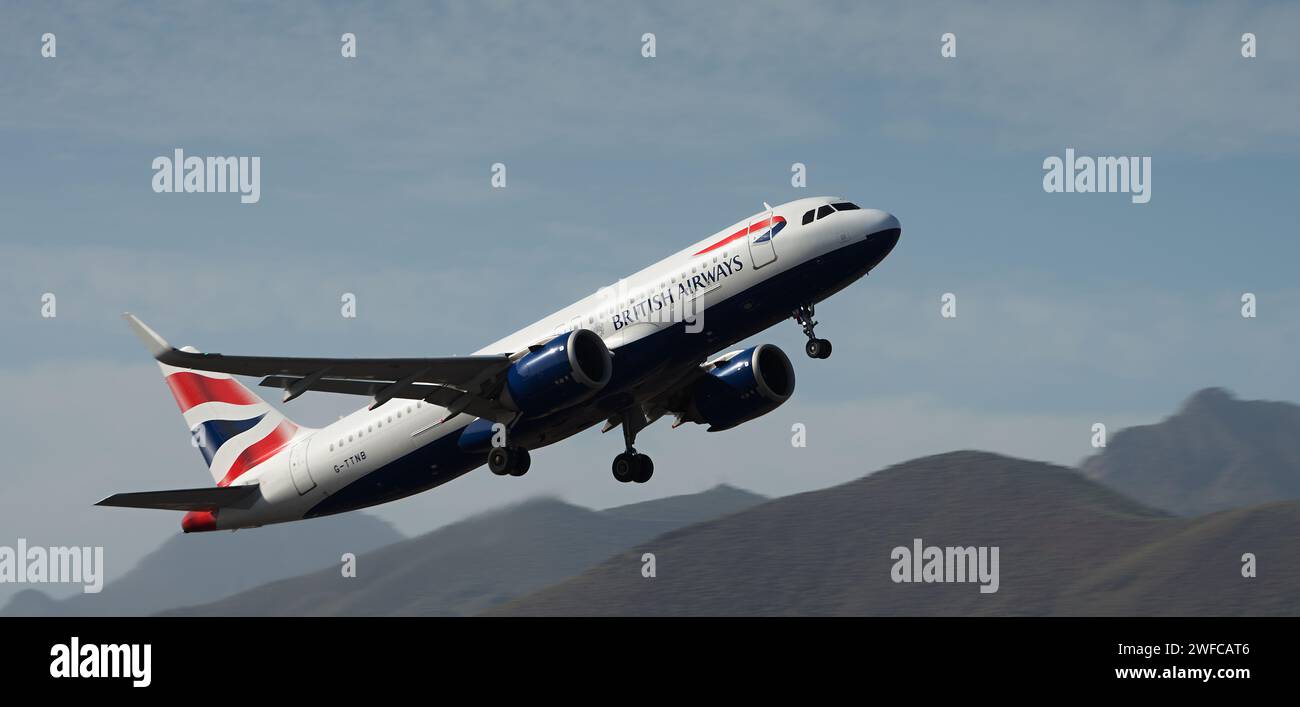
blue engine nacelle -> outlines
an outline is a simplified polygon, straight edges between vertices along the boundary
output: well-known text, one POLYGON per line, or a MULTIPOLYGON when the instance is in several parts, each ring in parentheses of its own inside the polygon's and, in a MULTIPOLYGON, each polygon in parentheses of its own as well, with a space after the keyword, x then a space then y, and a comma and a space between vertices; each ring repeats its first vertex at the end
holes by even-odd
POLYGON ((784 352, 774 345, 762 344, 744 350, 717 364, 691 388, 684 419, 707 425, 710 432, 726 430, 770 412, 786 401, 793 393, 795 382, 793 366, 784 352))
POLYGON ((602 338, 590 330, 578 329, 556 337, 520 358, 509 368, 501 400, 504 404, 529 416, 543 415, 578 403, 602 389, 612 377, 612 357, 602 338))

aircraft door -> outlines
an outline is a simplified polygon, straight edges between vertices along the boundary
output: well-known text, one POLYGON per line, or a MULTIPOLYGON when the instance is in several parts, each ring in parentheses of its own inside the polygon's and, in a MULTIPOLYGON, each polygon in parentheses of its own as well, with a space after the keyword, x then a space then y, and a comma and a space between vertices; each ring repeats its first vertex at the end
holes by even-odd
POLYGON ((777 231, 784 225, 784 221, 774 222, 775 217, 771 210, 750 221, 748 231, 748 241, 753 268, 758 269, 774 261, 776 257, 773 241, 777 231))
POLYGON ((306 451, 310 440, 294 444, 290 452, 290 468, 292 481, 299 495, 305 494, 316 487, 316 483, 310 474, 307 463, 306 451))

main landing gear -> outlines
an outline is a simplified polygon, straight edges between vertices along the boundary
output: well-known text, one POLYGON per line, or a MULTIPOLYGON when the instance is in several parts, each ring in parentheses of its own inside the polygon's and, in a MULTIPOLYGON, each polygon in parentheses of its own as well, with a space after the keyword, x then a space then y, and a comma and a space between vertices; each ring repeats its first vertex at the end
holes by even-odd
POLYGON ((832 347, 830 340, 816 338, 814 330, 817 323, 813 318, 815 314, 815 306, 810 304, 800 306, 793 312, 793 319, 802 326, 803 333, 809 338, 804 349, 810 358, 823 359, 830 358, 832 347))
POLYGON ((624 483, 630 482, 645 483, 652 477, 654 469, 653 462, 649 456, 636 451, 633 446, 637 430, 634 424, 629 424, 630 413, 623 415, 622 427, 626 447, 626 451, 617 455, 612 464, 612 473, 615 479, 624 483))
POLYGON ((632 449, 616 456, 612 465, 612 472, 615 479, 624 483, 629 482, 644 483, 648 481, 653 474, 654 465, 650 457, 632 449))
POLYGON ((530 455, 527 449, 520 447, 493 447, 488 454, 488 466, 493 473, 500 476, 508 475, 515 476, 523 476, 529 469, 531 462, 530 455))

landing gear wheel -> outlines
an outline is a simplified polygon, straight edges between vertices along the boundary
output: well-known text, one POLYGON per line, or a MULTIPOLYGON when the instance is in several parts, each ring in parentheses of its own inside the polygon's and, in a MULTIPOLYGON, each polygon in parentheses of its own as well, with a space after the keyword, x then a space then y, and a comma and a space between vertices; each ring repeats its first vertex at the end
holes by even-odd
POLYGON ((488 466, 492 473, 501 476, 509 473, 511 455, 507 447, 493 447, 488 454, 488 466))
POLYGON ((523 476, 529 469, 531 463, 529 451, 521 447, 493 447, 488 454, 488 466, 493 473, 500 476, 508 475, 517 476, 523 476))
POLYGON ((653 474, 654 464, 648 455, 632 452, 624 452, 616 456, 612 465, 612 472, 615 479, 623 483, 631 482, 644 483, 650 479, 653 474))
POLYGON ((612 464, 612 472, 615 479, 623 484, 634 480, 639 465, 636 460, 639 455, 629 452, 625 452, 617 455, 612 464))
POLYGON ((805 349, 808 356, 817 359, 826 359, 831 355, 832 347, 830 340, 814 338, 807 341, 805 349))
POLYGON ((531 463, 530 454, 527 449, 520 448, 515 451, 516 458, 511 468, 508 473, 512 476, 518 477, 526 474, 530 467, 531 463))
POLYGON ((654 466, 652 460, 648 455, 642 454, 637 454, 634 458, 636 461, 636 468, 631 480, 637 483, 646 483, 653 476, 654 466))

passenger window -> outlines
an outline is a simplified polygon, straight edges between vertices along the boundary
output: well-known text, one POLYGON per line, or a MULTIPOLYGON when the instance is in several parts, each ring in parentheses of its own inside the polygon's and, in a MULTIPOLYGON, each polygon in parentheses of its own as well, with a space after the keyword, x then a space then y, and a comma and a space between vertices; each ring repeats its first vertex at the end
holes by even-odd
POLYGON ((816 213, 816 218, 819 220, 831 214, 834 210, 831 205, 826 205, 819 208, 816 213))
POLYGON ((841 202, 833 204, 836 211, 859 210, 858 206, 850 202, 841 202))
POLYGON ((815 210, 809 210, 802 216, 802 224, 805 225, 812 223, 814 219, 815 210))

